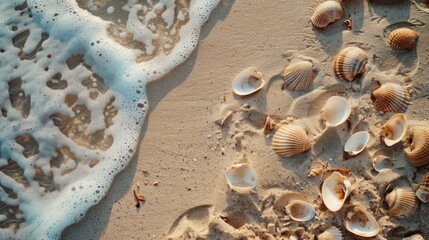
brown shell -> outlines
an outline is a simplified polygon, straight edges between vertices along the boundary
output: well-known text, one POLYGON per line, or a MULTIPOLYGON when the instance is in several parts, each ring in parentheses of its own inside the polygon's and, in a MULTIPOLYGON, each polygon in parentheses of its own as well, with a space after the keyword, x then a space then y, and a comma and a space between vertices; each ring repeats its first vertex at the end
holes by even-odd
POLYGON ((368 60, 368 56, 365 51, 357 47, 348 47, 341 50, 336 56, 334 60, 333 65, 334 71, 336 76, 342 80, 353 81, 358 74, 365 72, 365 68, 368 60))
POLYGON ((292 63, 285 69, 281 74, 282 79, 283 77, 284 83, 284 87, 290 90, 295 90, 299 91, 304 90, 310 86, 314 80, 313 65, 311 62, 307 61, 298 61, 300 62, 292 63))
POLYGON ((405 156, 411 165, 417 167, 425 165, 429 163, 429 127, 421 126, 414 126, 410 131, 411 144, 408 148, 404 149, 405 156))
POLYGON ((326 27, 328 25, 338 19, 341 19, 343 15, 343 11, 341 6, 338 2, 334 1, 327 1, 318 5, 315 10, 311 18, 310 19, 312 23, 315 27, 322 28, 326 27))
POLYGON ((411 188, 403 187, 396 188, 385 197, 386 202, 389 207, 389 214, 393 217, 399 219, 406 218, 412 215, 417 208, 418 204, 415 193, 411 188))
POLYGON ((373 95, 375 99, 374 102, 374 106, 377 111, 387 112, 402 113, 406 111, 407 107, 411 104, 410 97, 408 90, 400 85, 395 83, 386 83, 381 85, 381 87, 374 91, 373 95))
POLYGON ((419 186, 416 191, 416 195, 422 202, 427 203, 429 202, 429 173, 426 173, 420 182, 419 186))
POLYGON ((416 32, 410 29, 406 28, 400 28, 391 32, 388 37, 388 43, 393 49, 398 50, 409 50, 413 49, 416 43, 419 36, 420 35, 416 32))
POLYGON ((306 151, 311 148, 311 144, 306 132, 303 128, 296 125, 283 125, 276 131, 273 137, 272 144, 272 148, 279 156, 286 157, 291 157, 297 155, 306 151))

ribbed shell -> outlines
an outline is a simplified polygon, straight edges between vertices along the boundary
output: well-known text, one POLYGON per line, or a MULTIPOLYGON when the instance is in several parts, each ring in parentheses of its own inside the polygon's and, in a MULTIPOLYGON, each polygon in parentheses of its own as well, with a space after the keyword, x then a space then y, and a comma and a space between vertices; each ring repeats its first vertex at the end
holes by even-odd
POLYGON ((411 140, 412 140, 411 144, 408 148, 404 149, 405 155, 407 159, 411 165, 417 167, 425 165, 429 163, 429 127, 421 126, 416 126, 411 129, 411 140))
POLYGON ((329 24, 333 22, 338 19, 341 19, 343 15, 343 11, 340 4, 338 2, 334 1, 326 1, 317 6, 310 20, 315 27, 322 28, 326 27, 329 24))
POLYGON ((273 137, 272 144, 272 148, 279 156, 286 157, 291 157, 299 154, 306 151, 311 148, 311 144, 309 139, 304 129, 298 126, 294 125, 284 125, 278 129, 275 133, 273 137))
POLYGON ((342 233, 337 227, 331 226, 331 227, 327 229, 321 234, 316 238, 319 240, 343 240, 344 238, 342 233))
POLYGON ((399 219, 406 218, 413 214, 416 209, 418 204, 415 193, 411 188, 403 187, 396 188, 390 193, 386 196, 385 200, 389 207, 389 214, 393 217, 399 219))
POLYGON ((342 80, 353 81, 358 74, 365 72, 365 67, 367 63, 368 59, 367 53, 363 50, 357 47, 348 47, 341 50, 336 56, 333 63, 334 71, 336 76, 342 80))
POLYGON ((405 88, 398 84, 394 83, 386 83, 381 85, 381 87, 374 91, 373 95, 375 99, 374 106, 377 111, 387 112, 402 113, 406 111, 409 104, 411 105, 409 92, 405 88))
POLYGON ((293 63, 286 67, 286 68, 281 74, 282 79, 283 77, 284 83, 284 87, 290 90, 296 90, 300 91, 305 89, 309 87, 312 83, 314 79, 313 66, 312 62, 306 61, 298 61, 300 62, 293 63))
POLYGON ((416 195, 422 202, 427 203, 429 202, 429 173, 426 173, 420 182, 419 186, 416 191, 416 195))
POLYGON ((410 29, 406 28, 400 28, 391 32, 388 37, 388 43, 393 49, 398 50, 409 50, 413 49, 416 43, 419 36, 420 35, 416 32, 410 29))

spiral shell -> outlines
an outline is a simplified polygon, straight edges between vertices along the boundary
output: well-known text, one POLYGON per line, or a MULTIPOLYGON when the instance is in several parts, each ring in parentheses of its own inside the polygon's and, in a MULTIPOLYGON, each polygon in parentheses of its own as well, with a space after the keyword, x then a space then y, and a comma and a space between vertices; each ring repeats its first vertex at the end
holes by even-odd
POLYGON ((405 187, 397 187, 393 191, 386 195, 385 200, 389 207, 389 214, 395 218, 400 219, 408 217, 413 214, 416 209, 418 204, 415 193, 411 188, 405 187))
POLYGON ((399 113, 394 115, 389 119, 387 123, 382 126, 379 133, 383 140, 387 146, 391 146, 401 141, 405 136, 407 132, 408 128, 408 123, 407 119, 405 115, 401 113, 399 113))
POLYGON ((424 203, 428 203, 429 201, 429 173, 426 173, 420 182, 419 186, 416 191, 416 196, 424 203))
POLYGON ((343 233, 336 227, 332 226, 327 229, 321 234, 317 236, 317 239, 320 240, 343 240, 344 238, 343 233))
POLYGON ((411 143, 409 147, 403 150, 407 159, 411 165, 417 167, 425 165, 429 162, 429 127, 421 126, 416 126, 411 129, 410 134, 411 143))
POLYGON ((374 106, 377 111, 387 112, 402 113, 406 111, 407 107, 411 104, 410 100, 410 96, 408 90, 400 85, 395 83, 387 83, 381 85, 381 87, 376 90, 372 93, 374 98, 375 98, 374 102, 374 106))
POLYGON ((342 80, 353 81, 357 75, 365 72, 365 68, 368 60, 368 56, 365 51, 357 47, 348 47, 341 50, 336 56, 333 63, 334 71, 336 76, 342 80))
POLYGON ((338 2, 334 1, 326 1, 317 6, 310 20, 315 27, 319 28, 323 28, 338 19, 341 19, 343 15, 343 11, 341 6, 338 2))
POLYGON ((306 132, 304 129, 296 125, 283 125, 276 131, 273 137, 272 144, 272 148, 279 156, 286 157, 291 157, 299 154, 306 151, 311 148, 311 144, 306 132))
POLYGON ((284 87, 290 90, 295 90, 299 91, 304 90, 310 86, 314 80, 313 65, 310 61, 300 61, 299 62, 293 63, 286 67, 286 68, 281 74, 282 79, 283 77, 284 83, 284 87))
POLYGON ((419 36, 420 35, 416 32, 410 29, 406 28, 400 28, 391 32, 388 37, 388 43, 393 49, 398 50, 409 50, 413 49, 416 43, 419 36))

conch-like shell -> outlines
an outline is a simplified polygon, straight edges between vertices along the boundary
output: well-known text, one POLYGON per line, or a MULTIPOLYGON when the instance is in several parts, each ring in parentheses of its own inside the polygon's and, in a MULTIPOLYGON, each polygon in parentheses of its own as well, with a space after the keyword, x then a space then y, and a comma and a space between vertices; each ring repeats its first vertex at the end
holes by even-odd
POLYGON ((285 208, 287 213, 293 220, 302 222, 310 220, 315 217, 316 211, 313 205, 305 201, 301 200, 293 200, 289 202, 289 203, 285 208))
POLYGON ((326 120, 328 126, 337 126, 341 124, 347 120, 350 115, 351 111, 351 106, 350 102, 346 99, 342 97, 336 96, 331 96, 327 101, 321 111, 321 115, 322 119, 326 120))
POLYGON ((376 236, 379 232, 380 228, 377 221, 373 216, 373 215, 368 212, 361 207, 355 206, 347 213, 347 217, 345 221, 345 225, 347 230, 358 236, 365 237, 372 237, 376 236))
POLYGON ((415 193, 411 188, 405 187, 396 187, 393 191, 386 195, 385 199, 387 204, 389 207, 389 214, 393 217, 399 219, 405 218, 410 216, 417 208, 418 204, 415 193))
POLYGON ((343 205, 346 199, 352 191, 351 183, 346 177, 341 174, 337 172, 333 172, 329 177, 324 180, 322 187, 322 199, 324 203, 328 209, 334 212, 339 210, 343 205))
POLYGON ((283 87, 291 90, 295 90, 299 91, 304 90, 309 87, 312 83, 314 79, 313 64, 308 61, 300 61, 295 63, 291 63, 281 74, 281 76, 284 82, 283 87))
POLYGON ((399 113, 394 115, 389 119, 387 123, 382 126, 380 131, 379 133, 381 137, 382 135, 383 140, 387 146, 391 146, 401 141, 405 136, 407 132, 408 128, 408 122, 405 115, 401 113, 399 113))
POLYGON ((334 1, 327 1, 318 5, 315 10, 311 18, 310 19, 313 25, 318 28, 324 28, 324 27, 338 19, 341 19, 343 15, 343 11, 341 6, 338 2, 334 1))
POLYGON ((295 125, 288 124, 290 125, 284 125, 279 128, 275 133, 273 137, 272 144, 272 148, 279 156, 290 157, 297 155, 306 151, 311 148, 311 144, 306 132, 302 127, 295 125))
POLYGON ((366 131, 361 131, 353 134, 346 142, 344 147, 344 151, 348 153, 350 155, 356 155, 363 151, 367 144, 370 138, 370 136, 368 132, 366 131))
POLYGON ((262 74, 256 70, 257 69, 253 67, 249 67, 238 74, 233 80, 232 84, 232 88, 234 93, 240 96, 245 96, 254 93, 259 90, 265 85, 265 81, 262 78, 262 74))
POLYGON ((337 227, 331 226, 322 233, 319 235, 317 237, 318 240, 343 240, 344 238, 343 234, 337 227))
POLYGON ((390 33, 388 37, 388 43, 393 49, 398 50, 409 50, 413 49, 416 43, 419 36, 420 35, 416 32, 410 29, 406 28, 400 28, 390 32, 390 33))
POLYGON ((407 159, 411 165, 417 167, 425 165, 429 163, 429 127, 421 126, 416 126, 411 129, 411 136, 410 134, 411 143, 409 147, 403 150, 407 159))
POLYGON ((256 187, 258 181, 258 177, 256 173, 252 167, 248 164, 246 163, 241 163, 237 164, 234 164, 232 167, 225 171, 225 176, 228 184, 231 189, 236 190, 250 190, 256 187))
POLYGON ((326 168, 324 167, 316 167, 318 168, 311 169, 307 175, 308 178, 313 178, 318 176, 324 172, 325 170, 326 172, 326 168))
POLYGON ((372 93, 375 99, 374 106, 377 111, 387 112, 402 113, 406 111, 407 107, 411 104, 410 97, 408 90, 402 86, 398 84, 394 83, 386 83, 381 85, 381 87, 376 90, 372 93))
POLYGON ((353 81, 358 74, 365 72, 365 68, 368 60, 368 56, 365 51, 357 47, 348 47, 341 50, 336 56, 333 63, 334 71, 336 76, 342 80, 353 81))
POLYGON ((429 173, 426 173, 420 182, 419 186, 416 191, 416 196, 424 203, 428 203, 429 201, 429 173))
POLYGON ((382 155, 380 155, 374 158, 373 157, 372 164, 375 171, 380 172, 384 170, 384 169, 388 169, 392 167, 393 165, 393 164, 389 157, 382 155))

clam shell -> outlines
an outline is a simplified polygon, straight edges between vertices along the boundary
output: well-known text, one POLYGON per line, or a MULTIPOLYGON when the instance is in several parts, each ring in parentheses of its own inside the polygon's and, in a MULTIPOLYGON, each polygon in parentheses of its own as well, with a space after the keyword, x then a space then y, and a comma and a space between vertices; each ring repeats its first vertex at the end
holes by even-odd
POLYGON ((249 67, 238 74, 233 80, 232 85, 232 89, 234 93, 240 96, 245 96, 254 93, 259 90, 265 85, 265 81, 262 78, 262 74, 256 70, 257 69, 253 67, 249 67))
POLYGON ((317 236, 317 239, 320 240, 343 240, 344 238, 343 233, 336 227, 332 226, 327 229, 321 234, 317 236))
POLYGON ((388 83, 380 85, 382 86, 376 90, 372 94, 375 99, 374 106, 377 111, 387 112, 402 113, 406 111, 409 104, 411 104, 410 97, 408 90, 398 84, 394 83, 388 83))
POLYGON ((308 61, 298 61, 300 62, 292 63, 280 74, 283 79, 284 83, 284 87, 290 90, 295 90, 299 91, 304 90, 309 87, 312 83, 314 79, 313 64, 308 61))
POLYGON ((408 217, 413 214, 416 209, 418 204, 415 193, 411 188, 405 187, 397 187, 393 191, 386 195, 385 200, 389 207, 389 214, 395 218, 400 219, 408 217))
POLYGON ((367 144, 370 138, 370 136, 368 132, 366 131, 361 131, 353 134, 346 142, 344 147, 344 151, 348 153, 350 155, 356 155, 363 151, 367 144))
POLYGON ((305 201, 301 200, 292 200, 285 208, 287 213, 293 220, 302 222, 311 220, 315 216, 316 212, 316 211, 313 205, 305 201))
POLYGON ((388 37, 388 43, 393 49, 398 50, 409 50, 413 49, 416 43, 419 36, 420 35, 416 32, 410 29, 406 28, 400 28, 390 32, 390 33, 388 37))
POLYGON ((379 233, 380 229, 376 219, 368 212, 361 207, 355 206, 347 213, 347 217, 345 221, 345 225, 347 230, 358 236, 365 237, 374 237, 379 233))
POLYGON ((383 125, 379 133, 383 140, 387 146, 391 146, 399 142, 403 139, 407 132, 408 128, 408 122, 405 115, 401 113, 399 113, 394 115, 389 119, 387 123, 383 125))
POLYGON ((368 56, 365 51, 357 47, 348 47, 341 50, 336 56, 333 63, 334 71, 336 76, 342 80, 353 81, 357 75, 365 72, 365 68, 368 60, 368 56))
POLYGON ((409 147, 404 150, 405 155, 409 163, 413 166, 417 167, 425 165, 429 163, 429 127, 421 126, 416 126, 411 129, 411 143, 409 147))
POLYGON ((350 115, 351 111, 351 106, 350 102, 346 99, 342 97, 336 96, 331 96, 327 101, 321 111, 321 115, 322 119, 326 120, 328 126, 337 126, 341 124, 347 120, 350 115))
POLYGON ((235 164, 227 170, 225 172, 225 176, 228 184, 231 189, 236 190, 250 190, 256 187, 258 181, 258 177, 256 173, 252 167, 249 164, 245 163, 238 163, 240 164, 235 164))
POLYGON ((328 209, 334 212, 339 210, 343 205, 348 196, 352 191, 351 187, 351 183, 346 177, 341 174, 337 172, 333 172, 329 177, 324 180, 322 187, 322 199, 324 203, 328 209))
POLYGON ((416 196, 424 203, 428 203, 429 201, 429 173, 426 173, 422 179, 419 184, 419 186, 416 191, 416 196))
POLYGON ((297 155, 306 151, 311 148, 311 144, 306 132, 303 128, 296 125, 283 125, 276 131, 273 137, 272 144, 272 148, 279 156, 290 157, 297 155))
POLYGON ((318 28, 324 28, 324 27, 338 19, 341 19, 343 15, 343 11, 341 6, 338 2, 334 1, 327 1, 318 5, 315 10, 311 18, 310 19, 313 25, 318 28))
POLYGON ((382 155, 380 155, 374 158, 373 157, 372 164, 375 171, 380 172, 386 169, 392 168, 393 164, 389 157, 382 155))

